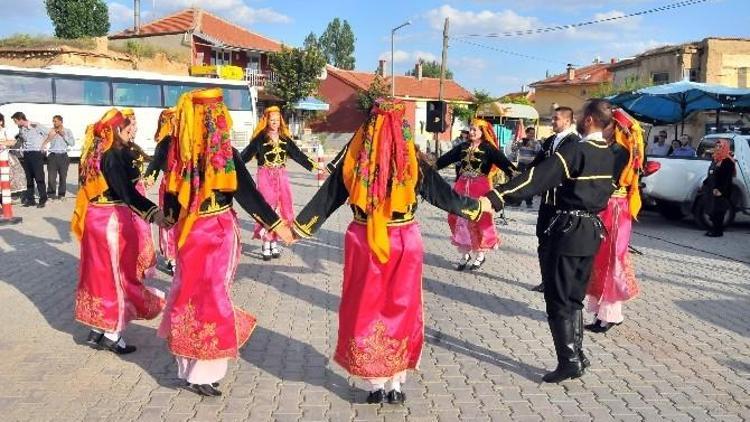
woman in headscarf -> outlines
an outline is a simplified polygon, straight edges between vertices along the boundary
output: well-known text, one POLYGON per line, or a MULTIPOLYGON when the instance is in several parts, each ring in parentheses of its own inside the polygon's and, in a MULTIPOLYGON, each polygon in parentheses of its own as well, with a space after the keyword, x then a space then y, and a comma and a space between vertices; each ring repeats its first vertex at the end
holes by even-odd
POLYGON ((226 374, 229 359, 237 357, 240 348, 249 338, 255 326, 255 316, 234 305, 229 294, 240 254, 239 225, 232 205, 234 200, 268 231, 274 231, 287 241, 292 241, 291 232, 269 205, 263 200, 230 138, 232 123, 229 112, 223 101, 222 90, 216 88, 192 91, 182 95, 177 104, 173 135, 162 140, 168 150, 164 201, 167 221, 177 224, 177 267, 158 334, 167 339, 169 349, 176 357, 178 368, 178 377, 186 381, 188 389, 200 395, 219 396, 218 383, 226 374))
POLYGON ((163 213, 137 189, 136 185, 140 179, 137 153, 133 153, 130 134, 131 122, 116 109, 111 109, 96 123, 88 127, 80 160, 79 187, 71 227, 81 244, 80 280, 77 289, 75 309, 75 319, 91 328, 87 341, 91 347, 107 349, 119 354, 132 353, 137 347, 125 343, 121 335, 129 321, 136 319, 154 319, 164 307, 162 292, 144 285, 143 276, 149 264, 144 258, 144 246, 139 236, 138 225, 151 223, 164 224, 163 213))
MULTIPOLYGON (((588 310, 595 314, 595 321, 585 326, 586 329, 596 333, 604 333, 625 320, 622 311, 623 303, 637 296, 640 290, 630 258, 628 249, 631 237, 632 223, 637 217, 642 205, 639 189, 639 176, 643 169, 645 148, 642 128, 638 122, 620 109, 614 109, 613 114, 613 122, 603 134, 608 141, 615 157, 614 178, 615 191, 609 199, 607 208, 599 214, 605 229, 605 235, 595 256, 587 292, 588 310)), ((582 313, 578 312, 574 326, 577 335, 582 322, 582 313)))
MULTIPOLYGON (((265 199, 287 224, 294 220, 294 213, 291 189, 286 168, 288 158, 292 159, 309 171, 317 170, 317 162, 305 155, 294 142, 278 107, 272 106, 265 110, 249 144, 241 153, 242 160, 246 163, 255 158, 258 164, 257 179, 258 188, 265 199)), ((280 250, 277 243, 277 237, 275 233, 264 230, 262 225, 255 225, 254 238, 263 240, 262 251, 262 256, 264 260, 280 257, 280 250)))
POLYGON ((708 175, 702 190, 707 204, 706 208, 709 212, 712 227, 705 235, 711 237, 722 237, 725 226, 725 214, 732 206, 731 197, 733 184, 732 180, 736 174, 736 167, 729 140, 725 139, 719 139, 714 146, 712 161, 708 171, 708 175))
POLYGON ((418 195, 439 208, 475 221, 479 219, 483 209, 478 200, 457 195, 430 165, 418 158, 410 128, 404 117, 405 107, 402 102, 378 100, 366 122, 357 130, 331 175, 295 220, 294 229, 299 237, 311 237, 336 209, 348 201, 355 216, 345 235, 343 288, 339 314, 338 340, 334 360, 351 374, 366 379, 370 388, 367 403, 403 403, 406 397, 401 390, 407 370, 416 369, 421 356, 424 337, 422 293, 423 244, 418 224, 414 221, 418 195))
MULTIPOLYGON (((160 172, 166 172, 167 168, 167 159, 168 149, 174 128, 175 112, 174 108, 170 108, 162 111, 160 115, 156 133, 154 138, 157 144, 152 161, 149 164, 143 178, 147 188, 153 185, 160 172)), ((174 227, 170 228, 160 227, 159 232, 159 247, 160 253, 165 260, 168 273, 174 275, 176 260, 176 231, 174 227)), ((162 178, 159 189, 159 206, 164 207, 164 195, 166 191, 166 178, 162 178)))
MULTIPOLYGON (((468 140, 460 143, 438 159, 435 165, 438 170, 458 162, 459 176, 453 189, 460 194, 475 198, 481 197, 491 190, 494 177, 500 169, 510 178, 515 167, 498 148, 498 141, 491 124, 483 119, 474 119, 470 124, 468 140)), ((484 215, 478 222, 471 222, 452 214, 447 217, 452 234, 451 241, 462 255, 456 266, 456 270, 463 271, 475 256, 470 268, 474 270, 480 268, 486 260, 485 252, 499 247, 500 240, 491 214, 484 215)))

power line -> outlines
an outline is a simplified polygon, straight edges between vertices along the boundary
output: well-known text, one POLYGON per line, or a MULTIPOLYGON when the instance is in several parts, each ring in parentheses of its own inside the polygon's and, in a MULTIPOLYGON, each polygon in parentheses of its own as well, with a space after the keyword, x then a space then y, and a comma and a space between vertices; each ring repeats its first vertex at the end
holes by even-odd
POLYGON ((561 64, 565 65, 570 64, 567 62, 559 61, 531 55, 521 53, 505 49, 495 47, 482 44, 476 42, 463 39, 455 39, 454 37, 453 41, 460 42, 469 45, 492 50, 503 54, 534 60, 548 63, 557 64, 561 64))
POLYGON ((671 3, 666 5, 644 10, 621 15, 564 25, 560 25, 534 29, 511 31, 498 33, 476 34, 466 34, 455 36, 454 39, 463 38, 473 38, 477 37, 494 38, 517 37, 553 32, 577 28, 615 21, 657 13, 696 5, 704 3, 712 0, 684 0, 671 3))

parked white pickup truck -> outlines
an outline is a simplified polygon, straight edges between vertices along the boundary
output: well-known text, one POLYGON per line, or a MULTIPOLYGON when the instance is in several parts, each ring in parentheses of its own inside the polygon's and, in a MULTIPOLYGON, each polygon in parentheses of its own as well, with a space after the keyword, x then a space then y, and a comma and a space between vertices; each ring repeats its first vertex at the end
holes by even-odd
POLYGON ((736 176, 733 181, 734 186, 732 196, 733 209, 728 212, 726 218, 727 225, 734 221, 737 212, 750 213, 750 136, 736 133, 706 135, 699 144, 696 158, 674 157, 647 157, 648 161, 657 161, 661 165, 657 171, 641 179, 642 193, 648 202, 655 203, 658 211, 668 219, 678 220, 688 215, 692 215, 698 224, 704 227, 710 227, 710 220, 704 210, 704 203, 702 199, 700 189, 707 176, 708 169, 711 163, 711 156, 714 145, 719 138, 729 140, 736 160, 736 176))

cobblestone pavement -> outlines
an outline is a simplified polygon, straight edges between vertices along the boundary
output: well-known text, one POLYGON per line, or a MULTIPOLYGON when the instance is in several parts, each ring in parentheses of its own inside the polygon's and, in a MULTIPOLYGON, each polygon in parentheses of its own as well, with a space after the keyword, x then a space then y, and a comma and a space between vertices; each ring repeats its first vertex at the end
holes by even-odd
MULTIPOLYGON (((25 219, 21 225, 0 228, 0 413, 2 421, 135 420, 199 421, 333 420, 420 421, 483 420, 553 421, 558 420, 742 420, 750 417, 750 224, 737 225, 722 239, 707 239, 689 223, 673 224, 646 213, 635 229, 633 244, 643 255, 633 255, 643 294, 626 306, 626 322, 604 335, 586 334, 584 345, 593 363, 584 377, 558 385, 541 384, 541 375, 556 365, 541 295, 528 290, 539 281, 533 229, 536 214, 521 207, 508 210, 509 225, 500 226, 504 244, 478 273, 458 273, 450 268, 456 255, 449 242, 445 215, 431 205, 422 204, 419 214, 426 250, 424 282, 426 313, 426 344, 420 370, 411 375, 405 387, 409 402, 403 407, 360 404, 366 397, 361 381, 351 379, 330 359, 335 344, 342 266, 342 236, 351 215, 344 207, 329 220, 315 240, 302 242, 285 251, 281 259, 265 263, 259 259, 259 245, 250 240, 248 216, 242 216, 244 249, 233 290, 235 303, 256 314, 259 326, 222 383, 223 397, 205 399, 178 388, 175 363, 155 331, 158 321, 131 324, 125 337, 140 350, 123 358, 82 345, 87 330, 72 320, 72 303, 78 268, 78 246, 68 231, 73 197, 42 209, 14 208, 25 219)), ((314 178, 295 167, 292 173, 296 207, 300 208, 315 189, 314 178)), ((168 290, 169 280, 162 272, 151 284, 168 290)))

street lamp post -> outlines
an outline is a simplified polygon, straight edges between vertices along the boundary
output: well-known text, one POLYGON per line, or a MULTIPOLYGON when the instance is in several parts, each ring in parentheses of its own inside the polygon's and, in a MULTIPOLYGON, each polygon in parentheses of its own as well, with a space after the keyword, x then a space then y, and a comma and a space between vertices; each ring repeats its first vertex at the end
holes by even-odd
POLYGON ((391 84, 392 98, 395 98, 395 84, 394 63, 394 40, 395 34, 397 30, 402 28, 411 24, 410 20, 392 29, 391 38, 391 84))

